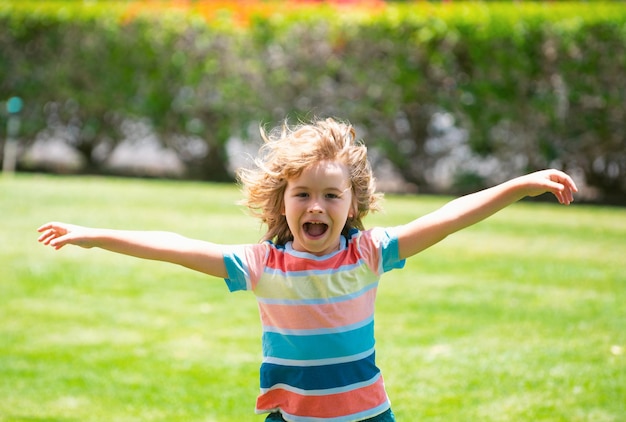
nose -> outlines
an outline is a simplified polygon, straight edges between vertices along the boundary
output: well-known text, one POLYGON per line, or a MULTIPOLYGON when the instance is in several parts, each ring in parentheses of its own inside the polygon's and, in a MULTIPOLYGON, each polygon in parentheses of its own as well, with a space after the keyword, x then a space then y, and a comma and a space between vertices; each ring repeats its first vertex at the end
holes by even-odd
POLYGON ((313 197, 309 205, 308 212, 311 213, 323 213, 323 211, 324 211, 319 199, 313 197))

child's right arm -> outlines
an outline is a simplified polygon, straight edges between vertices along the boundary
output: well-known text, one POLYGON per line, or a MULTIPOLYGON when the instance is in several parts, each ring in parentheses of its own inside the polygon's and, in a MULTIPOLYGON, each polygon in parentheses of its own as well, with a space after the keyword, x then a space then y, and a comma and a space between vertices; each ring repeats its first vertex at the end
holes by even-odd
POLYGON ((57 250, 68 244, 89 248, 96 247, 118 253, 140 258, 168 262, 181 265, 191 269, 222 278, 227 278, 227 273, 223 258, 223 245, 192 239, 170 232, 145 231, 132 231, 91 228, 56 222, 51 222, 41 226, 38 230, 41 234, 38 241, 57 250))
POLYGON ((577 188, 570 176, 558 170, 550 169, 532 173, 515 178, 490 188, 468 195, 457 198, 437 210, 419 218, 399 228, 399 236, 400 258, 407 258, 435 244, 451 234, 481 221, 515 202, 527 196, 536 196, 549 191, 556 196, 560 203, 567 205, 573 201, 573 193, 577 192, 577 188))

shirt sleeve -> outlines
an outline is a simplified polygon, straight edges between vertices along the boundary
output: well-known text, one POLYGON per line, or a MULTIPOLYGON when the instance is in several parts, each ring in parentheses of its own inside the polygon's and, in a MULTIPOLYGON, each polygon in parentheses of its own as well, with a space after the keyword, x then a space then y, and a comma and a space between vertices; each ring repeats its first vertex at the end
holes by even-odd
POLYGON ((397 232, 396 228, 374 228, 364 232, 360 243, 360 247, 365 256, 373 258, 371 262, 372 266, 378 270, 376 271, 380 274, 396 269, 400 269, 405 266, 406 260, 400 259, 399 252, 399 244, 397 232))
POLYGON ((269 251, 269 246, 266 242, 262 244, 233 246, 226 249, 223 254, 224 262, 227 270, 228 276, 225 280, 227 286, 231 292, 243 290, 253 290, 263 271, 269 251))

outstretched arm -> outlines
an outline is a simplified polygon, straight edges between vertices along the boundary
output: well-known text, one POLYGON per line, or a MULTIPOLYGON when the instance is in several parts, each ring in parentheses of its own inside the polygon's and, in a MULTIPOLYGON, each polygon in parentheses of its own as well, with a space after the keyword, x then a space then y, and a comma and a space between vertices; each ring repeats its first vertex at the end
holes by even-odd
POLYGON ((535 196, 548 192, 554 194, 561 204, 567 205, 573 201, 573 193, 578 191, 576 185, 568 175, 558 170, 544 170, 513 179, 491 188, 458 198, 452 201, 435 211, 415 220, 399 229, 399 246, 401 258, 407 258, 433 245, 453 233, 481 221, 517 201, 528 196, 535 196))
POLYGON ((145 259, 158 260, 178 264, 188 268, 221 278, 227 278, 227 272, 223 261, 222 246, 207 242, 187 238, 177 234, 168 232, 132 231, 91 228, 56 222, 52 222, 41 226, 38 230, 41 234, 38 241, 58 250, 66 245, 75 245, 87 248, 97 247, 114 252, 145 259))

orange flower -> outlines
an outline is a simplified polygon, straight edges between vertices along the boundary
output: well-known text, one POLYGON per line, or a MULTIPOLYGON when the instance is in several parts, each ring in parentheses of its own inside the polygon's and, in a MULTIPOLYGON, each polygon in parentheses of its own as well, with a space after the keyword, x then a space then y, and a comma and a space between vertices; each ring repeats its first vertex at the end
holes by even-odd
POLYGON ((278 13, 283 14, 297 13, 321 7, 333 9, 341 14, 354 13, 373 15, 380 12, 386 5, 382 0, 307 0, 278 1, 248 0, 229 1, 219 0, 203 0, 199 1, 183 0, 160 1, 152 0, 144 0, 128 2, 122 18, 125 23, 131 21, 141 14, 151 14, 160 15, 172 11, 181 11, 185 13, 191 13, 201 16, 208 22, 226 18, 232 20, 233 24, 244 27, 249 25, 254 16, 269 17, 278 13))

